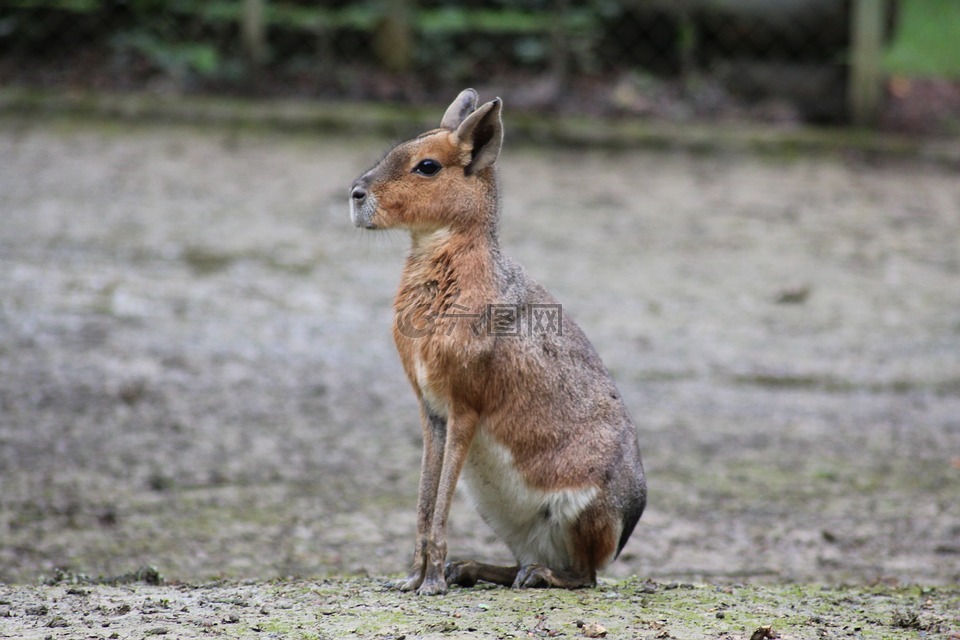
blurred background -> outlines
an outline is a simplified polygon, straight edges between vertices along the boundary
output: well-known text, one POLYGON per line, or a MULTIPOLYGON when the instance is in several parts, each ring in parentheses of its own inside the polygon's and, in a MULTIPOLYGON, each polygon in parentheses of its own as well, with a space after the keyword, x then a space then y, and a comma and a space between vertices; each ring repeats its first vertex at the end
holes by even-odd
POLYGON ((330 101, 372 100, 399 103, 441 103, 467 83, 497 91, 516 109, 595 115, 635 116, 675 121, 736 119, 780 123, 859 123, 910 132, 956 132, 960 101, 960 4, 954 0, 467 0, 299 0, 7 0, 0 5, 0 84, 35 87, 309 98, 330 101))

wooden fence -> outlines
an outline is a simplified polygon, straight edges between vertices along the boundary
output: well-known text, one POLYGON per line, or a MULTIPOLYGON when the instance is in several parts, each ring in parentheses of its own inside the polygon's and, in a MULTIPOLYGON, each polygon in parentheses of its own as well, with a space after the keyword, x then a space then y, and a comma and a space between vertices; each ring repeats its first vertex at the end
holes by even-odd
MULTIPOLYGON (((851 0, 849 72, 847 103, 851 119, 857 125, 870 125, 875 123, 881 108, 883 82, 881 57, 888 0, 851 0)), ((411 66, 414 44, 413 22, 414 0, 388 0, 383 23, 377 31, 375 46, 382 64, 391 71, 407 71, 411 66)), ((266 35, 265 6, 268 0, 243 0, 242 27, 243 40, 246 56, 256 66, 266 59, 266 35)), ((697 0, 671 0, 663 6, 677 12, 685 29, 692 32, 680 39, 680 57, 682 61, 693 57, 692 48, 696 46, 696 36, 688 22, 683 20, 697 0)), ((553 22, 559 26, 553 36, 553 45, 561 51, 565 48, 561 19, 553 22)), ((555 0, 556 16, 562 16, 566 7, 566 0, 555 0)), ((563 55, 555 55, 553 70, 562 74, 563 55)))

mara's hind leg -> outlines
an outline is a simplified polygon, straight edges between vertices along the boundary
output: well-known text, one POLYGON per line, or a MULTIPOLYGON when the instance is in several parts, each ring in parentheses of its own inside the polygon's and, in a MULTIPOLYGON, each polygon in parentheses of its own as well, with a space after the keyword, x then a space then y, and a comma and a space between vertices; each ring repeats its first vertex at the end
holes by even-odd
POLYGON ((519 566, 506 567, 481 563, 473 561, 453 561, 448 563, 445 568, 445 576, 448 584, 454 584, 464 587, 471 587, 482 581, 505 586, 512 586, 520 569, 519 566))
POLYGON ((521 567, 512 586, 516 588, 553 588, 576 589, 596 586, 596 571, 555 570, 545 566, 536 564, 532 564, 521 567))
POLYGON ((581 574, 571 570, 555 570, 539 564, 531 564, 523 566, 499 566, 470 561, 455 561, 447 564, 445 570, 447 584, 455 584, 462 587, 473 587, 479 582, 486 582, 516 588, 559 588, 572 589, 595 586, 596 582, 596 574, 581 574))
POLYGON ((486 564, 473 561, 457 561, 446 564, 445 575, 448 584, 455 584, 462 587, 474 587, 479 581, 516 588, 561 588, 572 589, 595 586, 596 582, 596 575, 582 575, 572 571, 554 570, 540 564, 533 564, 522 566, 502 566, 486 564))
POLYGON ((571 565, 560 567, 534 562, 519 566, 505 567, 469 561, 448 562, 445 568, 445 578, 448 583, 470 588, 481 581, 517 588, 553 588, 576 589, 596 586, 597 580, 597 571, 611 561, 618 550, 618 544, 623 526, 620 513, 616 510, 607 508, 600 502, 590 506, 573 522, 569 524, 569 534, 566 538, 567 547, 565 555, 571 560, 571 565))
POLYGON ((606 507, 602 500, 595 502, 585 509, 570 526, 567 540, 569 557, 572 561, 571 566, 563 567, 554 567, 533 563, 521 567, 512 586, 517 588, 528 588, 547 587, 572 589, 596 586, 597 580, 597 571, 611 561, 617 553, 618 539, 622 528, 619 511, 606 507))

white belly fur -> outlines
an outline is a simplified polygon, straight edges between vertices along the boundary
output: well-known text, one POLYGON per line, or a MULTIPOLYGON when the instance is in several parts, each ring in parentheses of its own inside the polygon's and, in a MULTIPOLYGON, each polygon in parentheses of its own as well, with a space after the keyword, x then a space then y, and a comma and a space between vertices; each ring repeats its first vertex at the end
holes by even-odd
POLYGON ((448 418, 449 408, 446 402, 441 399, 433 390, 428 381, 426 368, 421 360, 415 354, 414 359, 414 366, 417 383, 420 389, 422 397, 431 411, 443 418, 448 418))
POLYGON ((517 471, 511 452, 480 427, 470 449, 463 473, 466 491, 483 518, 506 543, 521 565, 536 563, 556 569, 566 569, 572 566, 570 526, 596 497, 598 488, 566 489, 549 492, 530 487, 517 471))

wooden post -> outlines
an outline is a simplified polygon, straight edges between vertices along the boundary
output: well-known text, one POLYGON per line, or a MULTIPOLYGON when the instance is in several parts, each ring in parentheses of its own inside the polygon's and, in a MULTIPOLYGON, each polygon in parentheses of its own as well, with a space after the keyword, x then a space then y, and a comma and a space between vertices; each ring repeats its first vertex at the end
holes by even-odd
POLYGON ((409 71, 413 64, 414 48, 413 25, 413 0, 387 0, 385 13, 375 33, 374 44, 375 51, 380 62, 389 71, 399 73, 409 71))
POLYGON ((698 30, 690 0, 678 0, 676 3, 677 15, 679 19, 677 45, 677 51, 679 59, 681 78, 685 92, 690 93, 696 80, 697 70, 696 58, 698 45, 698 30))
POLYGON ((881 55, 887 0, 853 0, 851 12, 850 57, 848 88, 848 105, 850 116, 854 124, 861 126, 868 126, 876 123, 880 112, 883 94, 883 80, 881 64, 881 55))
POLYGON ((553 93, 552 100, 556 100, 562 92, 566 90, 570 73, 570 38, 569 27, 563 20, 569 9, 569 0, 553 0, 552 7, 555 16, 550 28, 550 73, 553 85, 553 93))
POLYGON ((265 12, 265 0, 243 0, 241 24, 241 30, 244 53, 254 74, 266 60, 267 56, 265 12))

